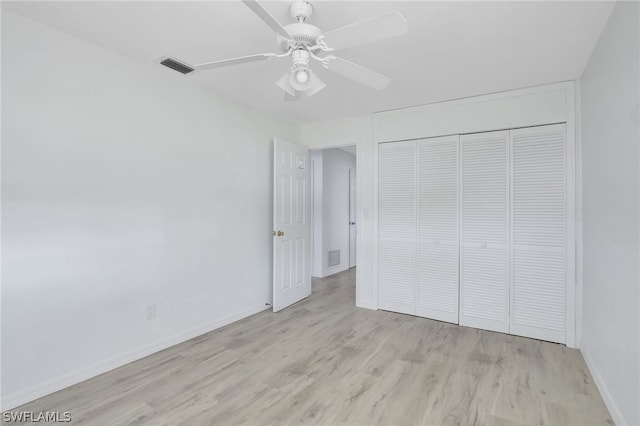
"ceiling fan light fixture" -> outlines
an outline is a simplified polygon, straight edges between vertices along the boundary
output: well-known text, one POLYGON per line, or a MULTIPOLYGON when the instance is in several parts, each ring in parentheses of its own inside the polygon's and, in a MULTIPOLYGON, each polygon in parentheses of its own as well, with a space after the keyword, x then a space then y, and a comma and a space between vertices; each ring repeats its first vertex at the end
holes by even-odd
POLYGON ((294 97, 296 93, 296 89, 292 86, 290 82, 291 78, 291 73, 289 72, 285 72, 281 78, 276 82, 276 85, 288 94, 294 97))
POLYGON ((295 74, 296 81, 301 84, 303 84, 307 82, 309 78, 309 75, 307 71, 305 70, 297 70, 295 74))
POLYGON ((290 72, 289 76, 289 80, 290 84, 295 90, 303 92, 307 91, 311 86, 311 77, 310 79, 311 71, 306 68, 296 68, 290 72), (299 75, 302 76, 304 77, 299 77, 299 75))
POLYGON ((311 83, 309 88, 306 92, 307 96, 311 96, 315 94, 327 86, 326 85, 325 83, 319 79, 315 73, 309 73, 309 79, 310 83, 311 83))
POLYGON ((310 70, 305 68, 306 69, 298 69, 286 72, 276 83, 277 86, 291 96, 295 96, 298 92, 303 93, 308 96, 312 96, 327 86, 315 73, 310 70), (301 72, 305 73, 306 80, 304 83, 300 83, 297 76, 301 72))
POLYGON ((308 95, 316 93, 327 85, 319 79, 315 73, 308 68, 296 68, 291 72, 289 82, 292 87, 296 90, 302 92, 307 92, 308 95), (300 78, 300 74, 304 74, 302 78, 300 78))

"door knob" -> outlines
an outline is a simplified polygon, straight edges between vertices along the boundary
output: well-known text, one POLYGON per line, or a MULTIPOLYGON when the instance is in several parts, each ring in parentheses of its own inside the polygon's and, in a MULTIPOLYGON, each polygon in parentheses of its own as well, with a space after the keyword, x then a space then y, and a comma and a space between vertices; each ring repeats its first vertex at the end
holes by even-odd
POLYGON ((279 230, 278 232, 277 230, 277 236, 284 236, 284 232, 279 230))

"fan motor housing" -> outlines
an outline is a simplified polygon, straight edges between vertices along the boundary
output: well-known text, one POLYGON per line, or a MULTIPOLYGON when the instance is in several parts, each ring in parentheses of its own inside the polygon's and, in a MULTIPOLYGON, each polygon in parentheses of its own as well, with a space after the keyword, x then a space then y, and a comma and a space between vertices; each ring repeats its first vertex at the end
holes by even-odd
MULTIPOLYGON (((301 22, 295 23, 284 26, 284 27, 291 36, 296 45, 303 44, 307 46, 311 46, 315 45, 317 40, 323 33, 319 28, 313 25, 301 22)), ((283 37, 279 36, 277 38, 278 45, 282 51, 287 51, 289 48, 290 41, 283 37)))

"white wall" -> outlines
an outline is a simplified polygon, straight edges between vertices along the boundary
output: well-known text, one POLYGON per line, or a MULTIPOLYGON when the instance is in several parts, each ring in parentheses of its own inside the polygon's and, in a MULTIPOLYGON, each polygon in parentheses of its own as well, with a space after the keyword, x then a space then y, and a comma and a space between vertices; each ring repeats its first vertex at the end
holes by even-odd
POLYGON ((299 140, 299 128, 223 100, 179 75, 152 64, 137 63, 4 10, 2 14, 2 262, 2 409, 7 409, 265 308, 265 302, 271 302, 271 228, 272 136, 299 140), (157 303, 157 319, 145 321, 144 304, 157 303))
POLYGON ((356 169, 356 156, 339 149, 325 149, 323 153, 323 184, 322 189, 323 195, 322 248, 323 276, 331 275, 349 269, 349 169, 356 169), (328 252, 333 250, 340 250, 340 264, 332 267, 328 266, 328 252))
POLYGON ((581 78, 581 100, 584 250, 583 325, 581 349, 616 424, 640 425, 640 203, 640 127, 639 123, 640 103, 640 39, 639 20, 640 8, 638 2, 618 2, 589 61, 581 78))

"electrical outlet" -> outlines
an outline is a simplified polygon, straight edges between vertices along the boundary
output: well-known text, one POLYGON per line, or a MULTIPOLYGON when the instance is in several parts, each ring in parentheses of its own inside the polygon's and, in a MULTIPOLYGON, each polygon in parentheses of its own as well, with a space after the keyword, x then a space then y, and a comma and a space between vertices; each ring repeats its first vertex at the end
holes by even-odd
POLYGON ((156 304, 154 303, 150 303, 145 306, 145 314, 146 320, 150 320, 155 319, 156 315, 156 304))

